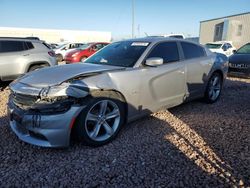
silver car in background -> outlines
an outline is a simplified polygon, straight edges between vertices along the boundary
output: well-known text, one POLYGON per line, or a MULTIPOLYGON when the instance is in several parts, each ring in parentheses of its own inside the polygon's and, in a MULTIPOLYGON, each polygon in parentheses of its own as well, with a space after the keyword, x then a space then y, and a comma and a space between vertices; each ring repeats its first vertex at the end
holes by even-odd
POLYGON ((228 68, 228 62, 225 56, 212 53, 201 45, 179 39, 154 37, 149 38, 135 39, 112 43, 89 58, 83 63, 42 69, 28 74, 17 80, 10 85, 11 93, 9 100, 10 125, 12 129, 21 140, 36 145, 50 147, 65 147, 70 145, 70 137, 74 136, 92 146, 99 146, 107 143, 113 139, 124 124, 161 109, 169 108, 190 100, 203 97, 207 103, 212 103, 219 99, 228 68))
POLYGON ((57 65, 55 54, 49 47, 45 42, 39 40, 26 38, 10 38, 0 37, 0 81, 13 80, 22 75, 28 72, 39 69, 44 67, 57 65))

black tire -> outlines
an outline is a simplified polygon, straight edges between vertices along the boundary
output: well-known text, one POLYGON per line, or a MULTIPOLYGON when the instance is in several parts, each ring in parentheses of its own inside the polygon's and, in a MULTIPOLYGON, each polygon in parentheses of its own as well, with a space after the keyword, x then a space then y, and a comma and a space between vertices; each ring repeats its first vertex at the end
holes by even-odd
POLYGON ((58 62, 62 62, 63 61, 63 57, 62 54, 58 54, 57 53, 56 58, 58 62))
POLYGON ((216 102, 219 98, 221 94, 222 90, 222 86, 223 80, 222 76, 218 72, 214 72, 216 73, 213 73, 208 82, 207 85, 204 97, 206 103, 212 104, 212 103, 216 102), (213 84, 216 79, 219 81, 214 85, 213 84))
POLYGON ((88 57, 84 56, 80 58, 80 62, 84 62, 87 58, 88 57))
POLYGON ((46 67, 46 65, 34 65, 30 67, 28 71, 28 72, 35 71, 42 68, 46 67))
MULTIPOLYGON (((86 101, 88 101, 87 103, 87 107, 84 109, 82 111, 79 115, 74 126, 74 135, 77 139, 78 140, 85 142, 87 145, 92 146, 101 146, 111 141, 116 137, 124 123, 125 123, 125 104, 118 94, 114 92, 108 92, 102 91, 104 92, 99 92, 97 95, 89 97, 86 101), (94 132, 94 128, 95 130, 98 123, 97 123, 93 121, 93 125, 89 124, 92 123, 91 120, 87 120, 87 116, 91 111, 93 109, 100 103, 102 103, 102 101, 107 101, 105 100, 111 101, 116 104, 119 110, 120 117, 120 120, 116 127, 117 127, 110 137, 104 140, 96 140, 92 139, 90 135, 89 136, 90 130, 89 132, 88 126, 93 126, 93 130, 92 132, 94 132)), ((100 125, 99 132, 103 132, 106 131, 103 127, 103 125, 100 125)), ((108 110, 109 106, 107 106, 108 110)))

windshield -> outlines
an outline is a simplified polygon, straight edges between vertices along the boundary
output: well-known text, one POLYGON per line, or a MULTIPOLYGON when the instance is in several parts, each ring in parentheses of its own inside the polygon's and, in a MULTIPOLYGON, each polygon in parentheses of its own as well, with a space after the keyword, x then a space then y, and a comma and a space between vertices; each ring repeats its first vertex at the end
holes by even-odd
POLYGON ((205 46, 210 49, 218 49, 223 45, 221 44, 217 44, 207 43, 205 46))
POLYGON ((246 44, 239 49, 238 48, 237 53, 244 54, 250 54, 250 43, 246 44))
POLYGON ((124 41, 120 42, 112 43, 86 60, 84 63, 101 64, 114 66, 129 67, 133 67, 136 62, 148 46, 150 42, 138 42, 124 41))
POLYGON ((78 47, 79 50, 83 50, 87 49, 92 45, 90 44, 84 44, 78 47))

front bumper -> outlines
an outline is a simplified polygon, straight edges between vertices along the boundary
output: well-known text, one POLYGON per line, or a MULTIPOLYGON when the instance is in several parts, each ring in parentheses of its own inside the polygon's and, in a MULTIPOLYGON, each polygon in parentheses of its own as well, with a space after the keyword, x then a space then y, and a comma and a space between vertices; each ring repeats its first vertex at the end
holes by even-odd
POLYGON ((75 56, 77 57, 70 57, 66 56, 65 59, 66 64, 76 63, 80 62, 80 61, 79 57, 75 56))
POLYGON ((228 74, 228 76, 240 77, 249 78, 250 76, 250 68, 237 68, 229 67, 228 74))
POLYGON ((72 106, 68 111, 63 113, 50 115, 34 114, 28 114, 24 111, 13 105, 9 104, 8 106, 8 110, 10 117, 10 124, 11 128, 19 138, 23 141, 34 145, 46 147, 68 147, 70 143, 71 124, 81 111, 85 107, 76 106, 72 106))

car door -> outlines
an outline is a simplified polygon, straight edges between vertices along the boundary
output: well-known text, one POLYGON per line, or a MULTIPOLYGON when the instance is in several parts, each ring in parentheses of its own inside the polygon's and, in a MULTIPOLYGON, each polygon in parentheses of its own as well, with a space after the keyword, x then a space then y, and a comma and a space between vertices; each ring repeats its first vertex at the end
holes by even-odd
POLYGON ((23 73, 23 64, 25 64, 26 63, 28 58, 29 58, 29 53, 26 51, 27 49, 26 43, 22 41, 4 40, 2 41, 0 41, 1 44, 0 45, 1 46, 0 53, 0 75, 2 78, 6 77, 10 78, 14 77, 13 78, 23 73))
POLYGON ((180 56, 177 43, 172 41, 170 42, 164 42, 157 44, 147 56, 146 59, 148 58, 155 57, 162 58, 164 62, 163 64, 156 67, 148 67, 146 66, 142 69, 137 72, 143 77, 143 79, 141 98, 142 107, 148 109, 152 111, 156 111, 163 107, 171 107, 179 104, 183 102, 183 99, 185 91, 184 87, 185 79, 185 64, 180 60, 180 56))
POLYGON ((180 42, 182 48, 182 52, 184 57, 184 61, 186 68, 186 93, 185 98, 191 98, 189 99, 195 98, 204 94, 204 90, 206 81, 210 70, 213 64, 213 62, 211 62, 211 59, 207 57, 206 53, 203 47, 200 46, 192 43, 186 42, 180 42))

